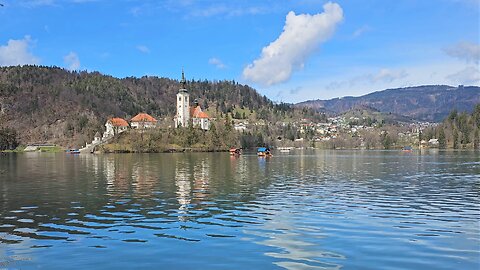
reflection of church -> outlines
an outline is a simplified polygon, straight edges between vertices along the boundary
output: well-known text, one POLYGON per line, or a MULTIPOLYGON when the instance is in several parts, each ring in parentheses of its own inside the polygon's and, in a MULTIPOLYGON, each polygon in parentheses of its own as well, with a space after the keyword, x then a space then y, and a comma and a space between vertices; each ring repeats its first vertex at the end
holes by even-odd
POLYGON ((196 99, 194 105, 191 109, 190 106, 189 94, 186 88, 186 82, 183 70, 182 71, 182 78, 181 82, 182 86, 177 95, 177 113, 174 119, 175 123, 175 127, 188 127, 191 122, 194 127, 199 127, 204 130, 208 130, 210 125, 210 121, 208 115, 204 112, 203 112, 196 99))

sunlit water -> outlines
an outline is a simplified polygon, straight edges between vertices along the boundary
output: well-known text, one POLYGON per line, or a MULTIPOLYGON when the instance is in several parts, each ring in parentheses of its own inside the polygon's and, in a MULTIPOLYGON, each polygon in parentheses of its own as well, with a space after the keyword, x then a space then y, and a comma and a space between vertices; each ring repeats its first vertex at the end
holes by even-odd
POLYGON ((287 154, 275 153, 274 157, 266 159, 247 154, 234 159, 225 153, 85 155, 45 154, 9 154, 0 156, 0 268, 15 269, 41 268, 46 269, 342 269, 480 269, 480 156, 478 152, 451 152, 343 151, 297 150, 287 154))

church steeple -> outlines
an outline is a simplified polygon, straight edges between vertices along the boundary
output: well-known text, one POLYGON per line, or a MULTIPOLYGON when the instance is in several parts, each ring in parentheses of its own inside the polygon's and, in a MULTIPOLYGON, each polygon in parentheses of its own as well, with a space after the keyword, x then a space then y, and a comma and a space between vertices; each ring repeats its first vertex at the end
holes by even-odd
POLYGON ((186 90, 186 81, 183 68, 182 69, 182 78, 180 82, 182 86, 182 90, 186 90))

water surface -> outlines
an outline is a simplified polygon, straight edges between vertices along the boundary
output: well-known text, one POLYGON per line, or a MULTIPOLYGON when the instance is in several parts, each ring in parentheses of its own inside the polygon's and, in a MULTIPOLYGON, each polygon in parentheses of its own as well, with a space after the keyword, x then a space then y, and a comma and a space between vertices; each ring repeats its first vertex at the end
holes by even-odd
POLYGON ((393 151, 343 151, 297 150, 287 154, 276 153, 273 158, 259 158, 254 155, 244 155, 234 159, 225 153, 72 155, 40 153, 10 154, 0 156, 0 269, 66 269, 121 269, 142 268, 185 269, 480 269, 480 157, 478 152, 416 152, 409 154, 393 151))

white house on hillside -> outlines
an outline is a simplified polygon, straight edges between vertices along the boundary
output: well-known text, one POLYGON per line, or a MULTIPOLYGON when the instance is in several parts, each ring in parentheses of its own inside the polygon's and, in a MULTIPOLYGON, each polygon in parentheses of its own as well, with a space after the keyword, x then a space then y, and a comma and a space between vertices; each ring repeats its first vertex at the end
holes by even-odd
POLYGON ((123 132, 128 129, 129 125, 128 125, 127 121, 121 118, 110 118, 112 119, 108 119, 105 125, 106 129, 103 135, 104 139, 115 135, 123 132))
POLYGON ((138 114, 130 120, 132 129, 133 128, 136 129, 155 128, 157 125, 157 120, 153 117, 148 114, 144 113, 140 113, 138 114))

